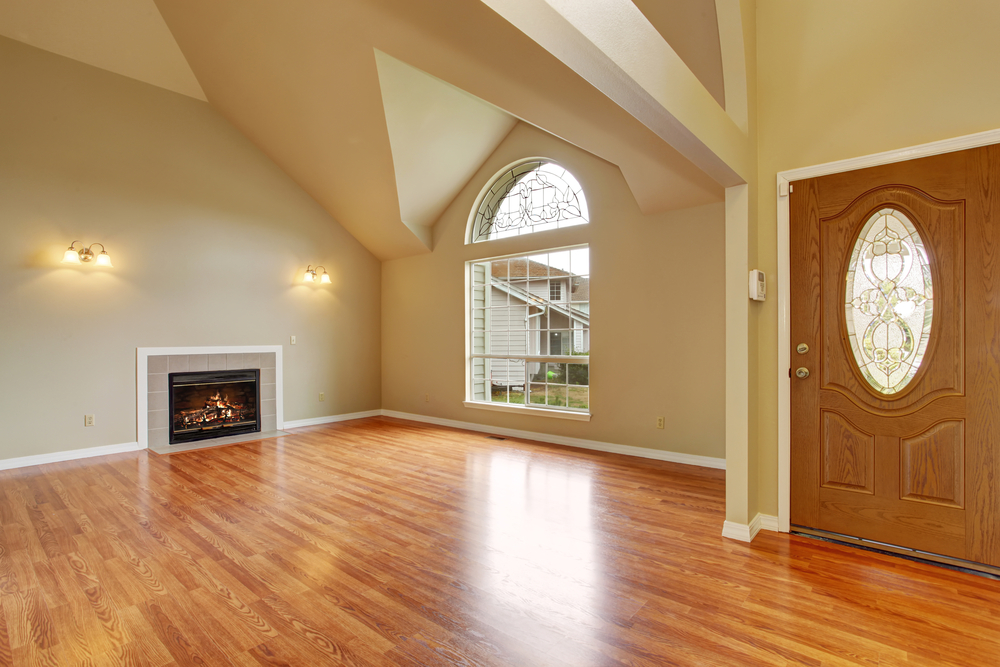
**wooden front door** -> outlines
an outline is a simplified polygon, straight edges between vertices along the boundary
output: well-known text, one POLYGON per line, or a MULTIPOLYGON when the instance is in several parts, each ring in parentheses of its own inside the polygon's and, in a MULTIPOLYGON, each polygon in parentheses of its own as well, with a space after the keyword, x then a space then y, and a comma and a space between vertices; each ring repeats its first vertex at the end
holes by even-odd
POLYGON ((1000 173, 1000 148, 992 146, 795 182, 790 195, 791 299, 791 524, 998 566, 1000 566, 1000 173))

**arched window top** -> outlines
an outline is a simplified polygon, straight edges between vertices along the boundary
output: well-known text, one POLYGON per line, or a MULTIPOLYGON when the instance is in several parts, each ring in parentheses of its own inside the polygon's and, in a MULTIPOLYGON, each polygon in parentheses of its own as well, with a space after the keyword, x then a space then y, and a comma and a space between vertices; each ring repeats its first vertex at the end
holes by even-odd
POLYGON ((584 224, 590 222, 586 200, 580 184, 572 174, 556 163, 541 158, 514 164, 497 176, 483 197, 472 222, 471 243, 479 242, 584 224))

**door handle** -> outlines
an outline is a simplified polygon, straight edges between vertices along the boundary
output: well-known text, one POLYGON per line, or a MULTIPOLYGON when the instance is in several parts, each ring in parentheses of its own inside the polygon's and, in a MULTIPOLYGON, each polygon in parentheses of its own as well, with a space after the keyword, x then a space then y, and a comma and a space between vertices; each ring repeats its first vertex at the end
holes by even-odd
POLYGON ((804 367, 800 367, 795 371, 795 375, 800 379, 804 379, 808 377, 810 373, 808 369, 804 367))

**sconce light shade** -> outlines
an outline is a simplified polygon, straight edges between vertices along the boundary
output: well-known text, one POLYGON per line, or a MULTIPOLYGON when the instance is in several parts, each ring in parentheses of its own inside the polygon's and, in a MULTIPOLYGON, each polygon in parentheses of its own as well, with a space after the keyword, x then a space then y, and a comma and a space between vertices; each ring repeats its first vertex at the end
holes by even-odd
POLYGON ((109 255, 106 251, 102 251, 96 258, 95 262, 97 266, 109 267, 114 268, 109 255))
POLYGON ((332 282, 331 281, 329 274, 324 270, 324 271, 320 277, 320 282, 328 284, 332 282))
POLYGON ((62 263, 79 265, 81 262, 80 256, 77 250, 71 245, 65 252, 62 261, 62 263))

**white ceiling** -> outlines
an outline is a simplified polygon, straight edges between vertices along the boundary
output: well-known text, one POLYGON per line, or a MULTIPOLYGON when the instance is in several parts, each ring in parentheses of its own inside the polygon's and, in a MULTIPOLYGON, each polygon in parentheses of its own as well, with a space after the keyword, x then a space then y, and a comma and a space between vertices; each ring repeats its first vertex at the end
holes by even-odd
POLYGON ((0 35, 103 69, 205 101, 206 96, 159 12, 153 0, 3 0, 0 4, 0 35))
MULTIPOLYGON (((528 122, 619 166, 641 210, 652 213, 722 200, 723 187, 613 99, 481 1, 469 0, 211 0, 3 0, 0 4, 0 34, 111 71, 209 102, 277 163, 376 256, 385 260, 429 251, 435 221, 519 119, 528 122)), ((723 100, 715 0, 634 0, 658 33, 675 44, 676 53, 715 100, 723 100)))

